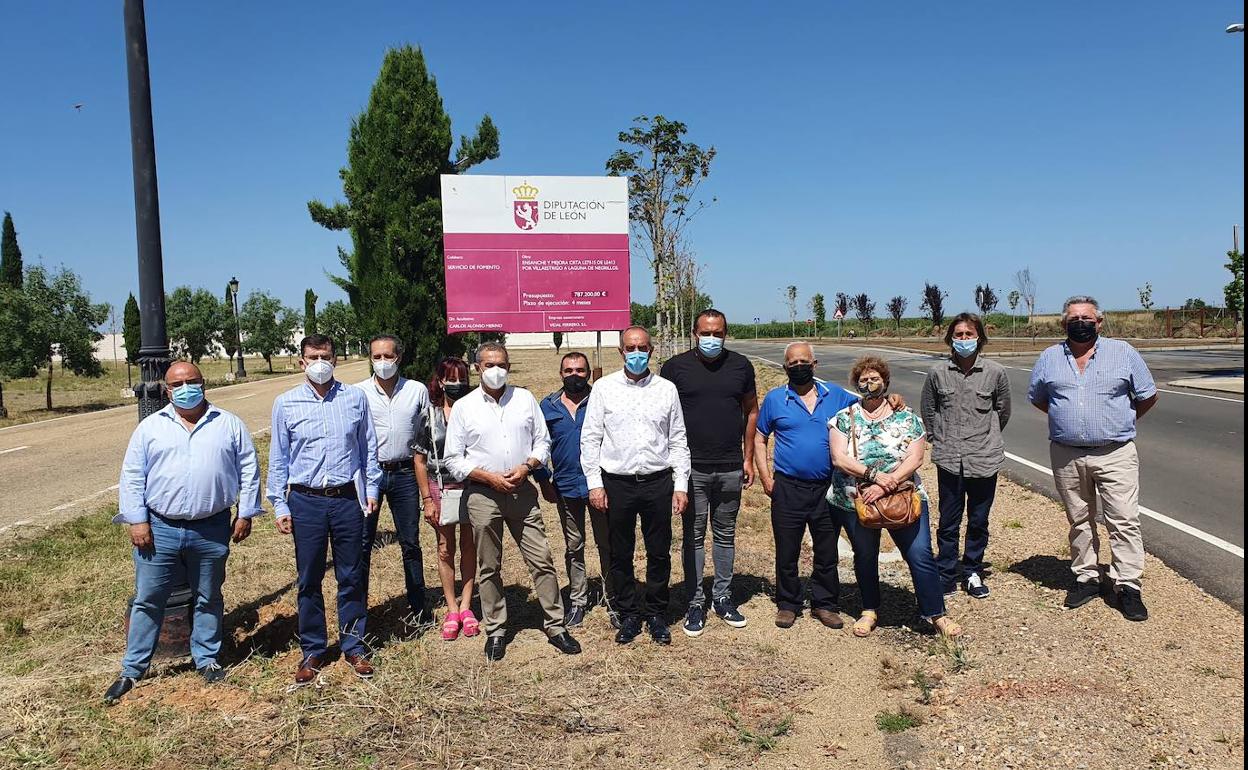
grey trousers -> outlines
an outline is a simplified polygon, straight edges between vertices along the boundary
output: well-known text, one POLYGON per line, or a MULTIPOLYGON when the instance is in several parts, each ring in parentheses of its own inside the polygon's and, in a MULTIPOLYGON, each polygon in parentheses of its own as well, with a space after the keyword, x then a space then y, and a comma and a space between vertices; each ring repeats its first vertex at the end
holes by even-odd
POLYGON ((728 599, 730 595, 735 558, 735 532, 742 491, 743 471, 739 465, 733 470, 706 472, 693 469, 690 481, 692 512, 683 517, 682 559, 686 586, 690 593, 689 606, 702 606, 704 599, 702 581, 705 559, 705 543, 708 519, 712 534, 712 557, 714 572, 712 600, 728 599))
POLYGON ((569 580, 569 594, 572 607, 587 608, 589 601, 589 594, 585 552, 587 539, 586 520, 587 509, 598 555, 599 571, 602 579, 604 602, 609 608, 614 597, 610 575, 610 546, 607 514, 588 505, 587 498, 567 498, 560 496, 557 506, 565 542, 565 565, 569 580))

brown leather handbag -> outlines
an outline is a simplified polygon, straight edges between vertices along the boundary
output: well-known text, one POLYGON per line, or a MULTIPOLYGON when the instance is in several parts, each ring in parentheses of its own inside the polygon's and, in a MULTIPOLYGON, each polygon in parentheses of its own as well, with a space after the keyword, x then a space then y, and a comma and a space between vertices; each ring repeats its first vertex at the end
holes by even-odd
MULTIPOLYGON (((921 518, 922 501, 916 488, 912 481, 907 480, 901 483, 893 492, 887 493, 874 502, 869 504, 864 502, 860 491, 854 498, 854 504, 859 524, 870 529, 899 529, 909 526, 921 518)), ((855 459, 859 459, 857 441, 857 426, 853 405, 850 409, 851 444, 855 459)))

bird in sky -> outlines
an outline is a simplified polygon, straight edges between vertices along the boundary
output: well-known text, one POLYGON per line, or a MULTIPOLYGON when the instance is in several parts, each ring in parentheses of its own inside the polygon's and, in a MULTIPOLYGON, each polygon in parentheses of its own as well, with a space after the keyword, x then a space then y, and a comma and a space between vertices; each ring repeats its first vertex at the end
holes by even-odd
POLYGON ((80 112, 84 105, 84 103, 75 103, 72 108, 79 112, 80 112))

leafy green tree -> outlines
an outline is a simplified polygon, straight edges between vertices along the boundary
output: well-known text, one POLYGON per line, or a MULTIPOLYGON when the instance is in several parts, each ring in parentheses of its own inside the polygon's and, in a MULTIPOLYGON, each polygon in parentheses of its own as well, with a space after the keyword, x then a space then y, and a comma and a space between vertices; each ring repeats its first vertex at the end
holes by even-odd
POLYGON ((355 313, 350 305, 340 300, 334 300, 325 305, 318 317, 318 325, 320 332, 331 337, 342 351, 344 358, 353 345, 357 345, 361 336, 359 332, 359 323, 355 313))
POLYGON ((874 327, 876 303, 870 300, 869 296, 865 293, 860 293, 853 299, 853 303, 856 313, 858 319, 866 331, 871 331, 874 327))
POLYGON ((630 306, 630 319, 632 324, 642 326, 649 330, 654 328, 656 316, 655 306, 652 304, 644 304, 632 302, 630 306))
POLYGON ((52 409, 53 358, 59 355, 63 367, 81 376, 96 377, 104 373, 103 367, 94 355, 94 344, 104 337, 98 330, 108 317, 108 305, 91 303, 91 297, 82 289, 80 276, 63 267, 56 273, 50 273, 41 265, 26 269, 21 291, 6 285, 0 298, 0 338, 4 343, 4 352, 0 359, 4 374, 10 377, 34 377, 40 368, 47 368, 45 396, 46 409, 52 409))
POLYGON ((233 361, 235 354, 239 354, 241 361, 241 351, 239 351, 237 338, 238 334, 237 321, 234 314, 233 293, 229 284, 227 282, 219 320, 222 325, 219 334, 219 338, 229 358, 231 371, 235 369, 233 361))
POLYGON ((353 250, 338 252, 347 275, 333 279, 346 292, 360 322, 362 337, 384 332, 397 334, 405 341, 404 368, 408 371, 429 371, 439 356, 463 354, 463 340, 446 335, 445 295, 439 174, 457 174, 499 155, 499 132, 487 114, 481 121, 473 138, 462 136, 454 160, 451 155, 453 140, 450 120, 421 50, 407 45, 387 51, 365 110, 352 121, 347 151, 347 165, 340 171, 346 202, 330 205, 314 200, 307 204, 312 220, 331 230, 350 230, 353 250))
POLYGON ((789 285, 784 291, 784 299, 789 312, 791 324, 791 336, 796 337, 797 297, 798 291, 796 285, 789 285))
POLYGON ((1144 286, 1137 288, 1140 303, 1142 308, 1147 311, 1151 310, 1154 304, 1152 298, 1153 290, 1150 282, 1146 282, 1144 286))
POLYGON ((167 328, 173 353, 180 358, 188 358, 197 365, 203 357, 212 353, 225 325, 222 315, 222 308, 215 295, 204 289, 192 289, 186 286, 176 288, 166 299, 167 328))
POLYGON ((811 299, 809 305, 815 323, 816 335, 820 338, 826 321, 826 310, 824 296, 820 293, 816 293, 811 299))
POLYGON ((1236 248, 1226 253, 1229 259, 1225 266, 1232 274, 1232 279, 1224 288, 1224 299, 1227 311, 1232 314, 1235 327, 1234 333, 1236 342, 1239 336, 1239 327, 1244 307, 1244 258, 1236 243, 1236 248))
POLYGON ((629 210, 635 245, 648 259, 654 274, 656 305, 656 332, 661 344, 671 341, 675 308, 669 284, 675 276, 680 248, 689 222, 705 207, 706 202, 698 199, 698 188, 708 175, 716 152, 714 146, 706 149, 684 139, 687 129, 686 124, 657 115, 653 118, 643 115, 634 119, 634 125, 616 136, 622 146, 606 162, 606 171, 613 176, 627 176, 629 180, 629 210))
POLYGON ((292 338, 300 320, 297 313, 266 292, 253 291, 242 306, 240 313, 240 320, 244 336, 243 347, 245 351, 261 355, 267 364, 269 373, 272 373, 272 357, 298 344, 292 338))
POLYGON ((977 285, 975 291, 975 303, 980 312, 981 317, 986 321, 988 316, 995 308, 999 302, 998 294, 987 284, 983 285, 977 285))
POLYGON ((316 308, 317 296, 312 289, 308 288, 305 292, 304 303, 304 335, 312 335, 318 333, 316 308))
POLYGON ((131 292, 124 307, 123 316, 123 337, 126 350, 126 361, 128 365, 138 365, 139 350, 141 346, 141 313, 136 299, 131 292))
POLYGON ((21 252, 11 214, 6 211, 4 216, 2 230, 0 234, 0 284, 16 289, 21 289, 23 282, 23 264, 21 252))
POLYGON ((1208 308, 1208 305, 1203 299, 1197 298, 1188 298, 1185 301, 1182 309, 1186 311, 1196 311, 1208 308))

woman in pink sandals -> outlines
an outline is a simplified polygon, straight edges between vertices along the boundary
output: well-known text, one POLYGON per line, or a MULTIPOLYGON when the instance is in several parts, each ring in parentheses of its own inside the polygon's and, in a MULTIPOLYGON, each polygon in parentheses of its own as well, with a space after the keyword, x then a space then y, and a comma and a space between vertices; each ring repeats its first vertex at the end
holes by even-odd
POLYGON ((443 514, 443 499, 445 494, 447 506, 459 507, 459 495, 463 485, 454 481, 443 461, 446 427, 454 403, 470 390, 467 364, 461 359, 448 357, 439 361, 429 385, 431 407, 420 446, 416 446, 416 478, 421 489, 426 520, 435 528, 437 535, 438 571, 448 610, 441 627, 442 640, 453 641, 461 634, 471 637, 480 633, 479 622, 471 608, 476 572, 476 547, 471 526, 467 525, 466 518, 449 509, 443 514), (456 591, 455 568, 457 526, 462 587, 457 596, 456 591))

